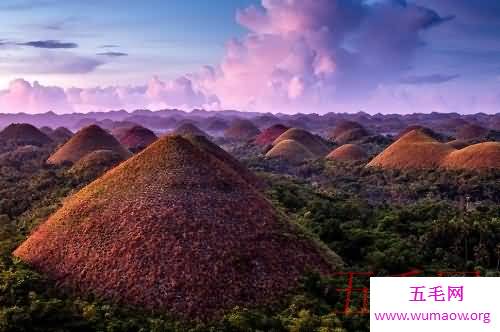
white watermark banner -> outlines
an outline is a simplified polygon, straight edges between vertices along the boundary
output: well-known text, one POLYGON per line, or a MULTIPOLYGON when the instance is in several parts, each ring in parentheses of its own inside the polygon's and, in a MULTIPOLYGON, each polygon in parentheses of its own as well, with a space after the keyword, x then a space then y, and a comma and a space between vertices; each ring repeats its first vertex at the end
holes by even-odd
POLYGON ((434 277, 412 277, 408 278, 374 277, 370 279, 370 332, 431 332, 444 331, 465 332, 500 331, 500 278, 434 277))

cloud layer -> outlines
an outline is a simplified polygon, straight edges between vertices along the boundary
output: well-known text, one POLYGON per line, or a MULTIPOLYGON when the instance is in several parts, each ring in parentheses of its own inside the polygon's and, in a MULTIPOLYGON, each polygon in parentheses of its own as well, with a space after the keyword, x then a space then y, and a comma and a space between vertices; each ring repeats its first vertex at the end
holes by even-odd
POLYGON ((22 79, 13 80, 7 89, 0 92, 0 113, 9 113, 20 112, 33 113, 46 112, 50 110, 57 112, 66 113, 75 111, 82 112, 127 108, 132 109, 147 107, 156 109, 163 108, 176 108, 189 109, 193 107, 219 109, 218 99, 214 96, 209 96, 194 88, 191 81, 185 76, 172 81, 163 81, 154 76, 145 86, 99 87, 82 89, 78 88, 63 89, 59 87, 42 85, 38 82, 30 83, 22 79))
MULTIPOLYGON (((187 74, 173 80, 161 80, 155 77, 142 86, 129 87, 125 86, 62 89, 19 80, 14 81, 7 90, 0 92, 0 111, 19 111, 24 109, 42 112, 52 109, 61 112, 77 110, 98 110, 124 108, 160 107, 195 108, 217 108, 280 112, 306 112, 355 111, 369 107, 368 111, 378 112, 388 105, 407 108, 410 103, 420 106, 417 94, 428 85, 441 86, 453 83, 463 76, 453 72, 419 74, 415 60, 420 51, 429 47, 426 36, 440 25, 444 26, 462 12, 466 12, 467 23, 492 11, 498 11, 498 6, 477 5, 473 10, 463 1, 442 0, 439 7, 441 15, 435 10, 431 1, 380 0, 367 2, 363 0, 262 0, 261 5, 248 7, 237 12, 236 21, 249 31, 241 38, 228 41, 224 57, 219 64, 202 68, 199 72, 187 74)), ((40 57, 39 69, 34 68, 32 72, 86 73, 94 70, 104 63, 99 59, 126 56, 126 52, 100 52, 98 59, 68 55, 60 61, 52 61, 47 54, 40 57)), ((27 42, 22 45, 40 48, 72 48, 79 45, 53 40, 27 42)), ((442 101, 440 96, 425 97, 428 107, 441 107, 446 110, 453 106, 442 101)), ((103 45, 102 48, 110 48, 116 45, 103 45)), ((475 105, 483 105, 475 100, 475 105)))
POLYGON ((438 84, 447 82, 455 79, 461 76, 459 75, 449 75, 435 74, 431 74, 433 75, 414 76, 410 76, 403 78, 400 82, 404 84, 438 84))
POLYGON ((17 45, 22 46, 28 46, 37 48, 56 49, 66 49, 77 48, 78 44, 71 42, 64 42, 57 40, 39 40, 37 41, 31 41, 22 43, 18 43, 17 45))
POLYGON ((120 52, 103 52, 101 53, 97 53, 98 56, 117 57, 129 56, 128 55, 128 53, 120 52))
POLYGON ((13 112, 36 113, 53 109, 61 111, 67 111, 72 110, 72 105, 68 102, 66 94, 62 88, 51 86, 43 86, 36 82, 32 84, 22 79, 18 79, 11 82, 7 90, 3 91, 0 91, 0 112, 13 112))
POLYGON ((232 40, 228 43, 225 57, 221 65, 214 69, 215 74, 212 80, 204 83, 207 89, 215 92, 224 107, 243 107, 266 111, 327 111, 334 104, 348 104, 357 99, 365 97, 380 84, 399 80, 400 75, 411 67, 416 50, 424 45, 420 33, 448 20, 430 9, 401 1, 384 1, 369 5, 362 1, 328 0, 306 1, 282 0, 262 0, 262 7, 251 6, 237 13, 237 21, 250 31, 242 40, 232 40))

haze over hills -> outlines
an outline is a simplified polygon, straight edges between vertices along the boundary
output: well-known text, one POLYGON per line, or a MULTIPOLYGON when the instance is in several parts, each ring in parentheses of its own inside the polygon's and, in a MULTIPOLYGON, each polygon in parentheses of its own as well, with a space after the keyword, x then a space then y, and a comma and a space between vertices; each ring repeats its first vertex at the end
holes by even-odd
POLYGON ((250 140, 256 137, 261 132, 255 124, 249 120, 243 119, 235 119, 230 125, 224 132, 224 137, 231 139, 244 141, 246 140, 250 140))
MULTIPOLYGON (((218 135, 223 135, 223 133, 235 119, 247 119, 263 129, 279 123, 291 127, 295 125, 308 127, 312 131, 328 136, 338 124, 355 122, 374 134, 389 134, 396 135, 409 126, 416 125, 427 127, 444 135, 456 137, 458 130, 465 125, 479 126, 488 130, 500 131, 500 114, 485 114, 481 113, 462 115, 456 113, 396 114, 378 114, 372 115, 365 113, 327 113, 323 115, 313 114, 284 114, 264 115, 254 112, 222 111, 206 111, 198 110, 187 112, 176 110, 162 110, 158 111, 138 110, 130 113, 123 110, 104 112, 63 114, 56 114, 52 112, 41 114, 0 114, 0 129, 12 123, 28 123, 38 127, 49 126, 53 128, 63 126, 74 131, 90 124, 97 124, 103 128, 108 129, 124 127, 127 122, 129 126, 140 125, 159 133, 169 132, 178 127, 183 120, 195 122, 206 123, 203 129, 213 131, 218 135), (461 126, 443 126, 445 122, 456 123, 461 126), (216 126, 212 127, 212 121, 216 126)), ((360 130, 354 130, 353 134, 359 134, 360 130)), ((336 132, 334 136, 339 136, 336 132)))
POLYGON ((191 123, 186 123, 182 124, 172 132, 178 135, 184 135, 203 136, 208 137, 209 135, 197 127, 195 124, 191 123))

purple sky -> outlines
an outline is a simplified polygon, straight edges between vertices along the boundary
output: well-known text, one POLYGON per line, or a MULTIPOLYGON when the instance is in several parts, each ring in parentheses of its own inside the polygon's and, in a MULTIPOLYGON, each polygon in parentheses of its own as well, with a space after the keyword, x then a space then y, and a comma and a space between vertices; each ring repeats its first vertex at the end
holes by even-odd
POLYGON ((500 111, 500 0, 413 0, 236 0, 200 1, 196 0, 131 2, 124 6, 122 1, 2 0, 0 9, 0 112, 64 112, 138 108, 229 109, 291 113, 355 112, 362 110, 371 113, 453 112, 468 113, 495 113, 500 111))

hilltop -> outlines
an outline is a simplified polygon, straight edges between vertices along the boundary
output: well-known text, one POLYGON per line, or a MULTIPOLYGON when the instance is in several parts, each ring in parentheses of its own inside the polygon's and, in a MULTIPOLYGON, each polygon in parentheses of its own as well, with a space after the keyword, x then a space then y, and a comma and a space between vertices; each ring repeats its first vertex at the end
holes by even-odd
POLYGON ((199 136, 203 136, 208 137, 209 135, 200 129, 195 125, 192 123, 184 123, 175 129, 173 133, 177 135, 188 136, 186 135, 199 136))
POLYGON ((442 160, 447 154, 455 150, 452 146, 442 143, 427 135, 422 131, 417 129, 409 132, 404 135, 388 147, 373 159, 367 166, 372 166, 390 169, 427 169, 439 167, 442 160))
POLYGON ((77 132, 71 139, 58 149, 55 153, 51 155, 47 161, 50 164, 60 164, 66 162, 75 163, 83 157, 92 152, 98 150, 110 150, 115 152, 120 155, 123 159, 127 159, 130 155, 130 152, 126 149, 109 133, 95 125, 90 125, 77 132))
POLYGON ((255 137, 254 141, 257 145, 266 146, 272 144, 278 137, 289 129, 289 128, 283 125, 279 124, 275 124, 262 131, 260 134, 255 137))
POLYGON ((315 156, 319 157, 323 157, 329 152, 329 148, 324 140, 318 136, 314 135, 307 131, 302 129, 294 128, 290 128, 273 141, 273 146, 277 146, 281 141, 288 140, 292 140, 297 142, 304 146, 308 151, 312 152, 315 156))
POLYGON ((30 145, 41 146, 47 144, 52 143, 52 139, 37 128, 32 125, 24 123, 13 123, 3 129, 0 133, 0 142, 5 142, 11 143, 17 145, 30 145))
POLYGON ((368 158, 366 151, 360 146, 355 144, 345 144, 335 149, 326 156, 326 159, 347 162, 355 161, 364 160, 368 158))
POLYGON ((437 133, 433 130, 427 127, 422 126, 418 125, 411 125, 407 127, 397 135, 396 135, 395 139, 397 140, 399 139, 408 133, 415 130, 420 132, 425 135, 430 137, 436 140, 441 141, 444 139, 441 135, 437 133))
POLYGON ((500 142, 485 142, 483 143, 475 144, 450 153, 450 154, 445 157, 440 166, 447 169, 467 169, 472 170, 492 168, 500 169, 500 142))
POLYGON ((130 128, 121 128, 113 130, 112 133, 123 146, 134 152, 140 151, 145 148, 158 139, 155 133, 148 129, 141 126, 134 126, 130 128))
POLYGON ((56 142, 60 144, 65 143, 73 136, 73 132, 72 132, 68 129, 64 127, 59 127, 54 130, 53 130, 49 136, 56 142))
POLYGON ((262 186, 261 181, 251 172, 245 167, 235 158, 230 154, 204 136, 197 136, 190 135, 183 137, 190 141, 193 145, 202 150, 208 153, 232 169, 236 173, 244 179, 249 184, 257 188, 261 188, 262 186))
POLYGON ((333 131, 329 134, 329 138, 337 143, 341 145, 355 141, 370 135, 369 131, 365 127, 358 123, 353 121, 344 120, 339 122, 335 127, 333 131))
POLYGON ((290 139, 284 139, 274 145, 274 147, 267 152, 265 156, 268 158, 275 158, 284 160, 293 163, 298 163, 316 158, 315 154, 309 150, 302 144, 294 140, 290 139))

